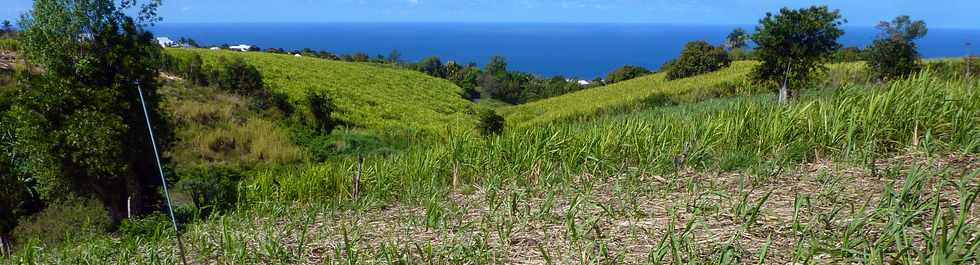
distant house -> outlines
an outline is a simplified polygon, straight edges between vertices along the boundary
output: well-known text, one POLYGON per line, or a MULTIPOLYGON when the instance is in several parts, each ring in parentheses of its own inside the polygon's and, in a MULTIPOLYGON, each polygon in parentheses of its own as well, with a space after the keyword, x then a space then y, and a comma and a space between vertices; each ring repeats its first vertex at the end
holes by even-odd
POLYGON ((176 47, 176 42, 166 37, 159 37, 155 39, 161 47, 176 47))
POLYGON ((249 51, 252 47, 251 45, 239 44, 241 45, 230 46, 229 49, 232 50, 243 51, 241 52, 249 51))
POLYGON ((293 56, 297 57, 302 57, 302 55, 298 53, 293 56))
POLYGON ((221 48, 216 46, 214 47, 208 48, 211 50, 220 50, 221 48))
POLYGON ((580 85, 587 86, 585 85, 590 85, 591 83, 590 81, 584 80, 579 80, 576 82, 580 85))

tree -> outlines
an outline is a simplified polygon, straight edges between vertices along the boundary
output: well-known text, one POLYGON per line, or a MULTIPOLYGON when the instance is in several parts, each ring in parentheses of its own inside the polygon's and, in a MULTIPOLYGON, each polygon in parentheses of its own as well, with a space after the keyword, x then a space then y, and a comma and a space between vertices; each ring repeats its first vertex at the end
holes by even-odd
POLYGON ((728 66, 731 62, 724 48, 713 46, 704 41, 693 41, 686 44, 679 58, 672 65, 667 72, 667 79, 670 80, 678 79, 715 71, 728 66))
POLYGON ((645 68, 637 66, 629 65, 625 65, 607 74, 605 81, 608 84, 624 81, 636 78, 642 76, 647 75, 652 73, 651 71, 645 68))
POLYGON ((500 56, 493 56, 488 63, 484 68, 484 72, 490 75, 495 76, 501 76, 506 75, 508 66, 506 59, 500 56))
MULTIPOLYGON (((94 197, 102 201, 113 220, 118 221, 125 217, 128 201, 134 215, 143 214, 155 208, 159 199, 159 179, 137 86, 143 89, 150 119, 161 121, 157 108, 159 96, 156 92, 157 61, 161 52, 152 35, 143 28, 159 20, 155 15, 159 0, 140 4, 135 1, 91 1, 35 0, 31 12, 22 16, 21 51, 31 63, 42 67, 45 71, 27 76, 16 90, 14 102, 6 114, 5 125, 12 127, 10 146, 2 151, 17 157, 15 175, 22 179, 31 179, 40 198, 46 201, 58 200, 69 194, 94 197), (136 20, 127 14, 136 14, 136 20)), ((168 130, 165 124, 157 123, 156 129, 160 144, 166 146, 168 130)))
POLYGON ((397 49, 393 49, 389 54, 388 59, 388 63, 391 63, 396 64, 401 62, 401 54, 397 49))
POLYGON ((417 70, 424 73, 434 77, 442 78, 446 78, 445 70, 442 61, 438 57, 432 56, 424 59, 417 64, 417 70))
POLYGON ((747 40, 749 39, 749 35, 743 28, 737 28, 731 32, 726 38, 725 44, 727 49, 731 50, 745 48, 747 45, 747 40))
POLYGON ((327 93, 318 91, 310 91, 307 96, 307 102, 313 116, 314 127, 317 132, 323 134, 329 134, 341 123, 337 119, 333 117, 333 114, 337 109, 336 105, 334 105, 333 100, 327 93))
POLYGON ((232 57, 232 59, 227 59, 223 57, 219 57, 217 64, 218 68, 212 71, 209 80, 210 83, 224 90, 241 95, 250 96, 260 96, 265 93, 263 80, 261 74, 255 66, 247 64, 241 57, 232 57))
POLYGON ((778 14, 767 13, 765 18, 761 19, 752 38, 757 45, 754 53, 762 63, 753 70, 751 76, 757 83, 768 84, 782 83, 779 89, 779 101, 783 103, 787 102, 790 96, 790 87, 798 88, 810 82, 816 74, 826 70, 824 63, 828 61, 831 54, 841 46, 836 40, 844 33, 839 27, 844 23, 838 10, 831 11, 827 6, 815 6, 795 10, 783 7, 778 14))
POLYGON ((0 28, 0 33, 4 33, 2 34, 0 34, 0 36, 2 36, 8 34, 15 32, 14 31, 12 24, 9 20, 4 20, 2 24, 2 28, 0 28))
POLYGON ((883 21, 876 27, 882 32, 879 36, 868 49, 868 64, 872 74, 878 78, 883 80, 895 78, 907 75, 921 69, 919 61, 920 57, 914 40, 923 37, 927 34, 928 30, 924 21, 920 20, 916 21, 912 21, 909 16, 898 16, 890 22, 883 21))

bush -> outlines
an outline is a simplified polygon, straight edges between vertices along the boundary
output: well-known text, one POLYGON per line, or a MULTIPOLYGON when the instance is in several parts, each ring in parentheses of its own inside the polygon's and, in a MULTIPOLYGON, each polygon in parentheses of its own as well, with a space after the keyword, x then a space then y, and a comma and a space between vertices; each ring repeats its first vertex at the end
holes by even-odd
POLYGON ((256 95, 264 92, 263 82, 261 74, 254 66, 247 64, 244 60, 239 57, 234 57, 230 60, 222 57, 218 60, 217 69, 211 71, 209 82, 224 90, 241 95, 256 95))
POLYGON ((242 174, 236 170, 228 168, 218 167, 212 167, 195 170, 190 174, 181 178, 177 185, 177 190, 186 193, 192 198, 192 202, 202 215, 206 216, 216 211, 226 210, 234 207, 239 197, 238 188, 238 183, 242 178, 242 174))
POLYGON ((889 80, 906 76, 918 71, 921 67, 919 63, 919 56, 914 43, 901 40, 891 39, 879 39, 874 41, 868 51, 868 67, 874 77, 884 80, 889 80))
POLYGON ((332 116, 332 113, 338 108, 333 104, 332 99, 327 93, 318 91, 314 92, 312 91, 308 93, 307 99, 310 110, 313 117, 314 127, 317 132, 323 134, 329 134, 339 125, 339 121, 332 116))
POLYGON ((31 241, 50 245, 95 235, 105 232, 111 225, 108 211, 100 201, 95 199, 74 197, 67 198, 50 204, 43 210, 36 215, 24 218, 12 233, 15 240, 21 243, 31 241))
POLYGON ((667 79, 671 80, 683 78, 715 71, 728 66, 731 62, 724 48, 713 46, 704 41, 694 41, 686 44, 679 57, 667 71, 667 79))
POLYGON ((625 65, 607 74, 605 81, 606 84, 610 84, 618 82, 633 79, 642 76, 647 75, 651 73, 651 71, 642 67, 629 65, 625 65))
POLYGON ((480 113, 480 120, 478 126, 480 132, 482 136, 499 135, 504 130, 505 124, 505 119, 494 111, 492 110, 488 110, 480 113))
POLYGON ((118 231, 120 234, 136 238, 136 237, 147 238, 158 238, 167 235, 172 235, 173 230, 170 217, 164 213, 158 212, 139 218, 125 219, 120 225, 118 231))

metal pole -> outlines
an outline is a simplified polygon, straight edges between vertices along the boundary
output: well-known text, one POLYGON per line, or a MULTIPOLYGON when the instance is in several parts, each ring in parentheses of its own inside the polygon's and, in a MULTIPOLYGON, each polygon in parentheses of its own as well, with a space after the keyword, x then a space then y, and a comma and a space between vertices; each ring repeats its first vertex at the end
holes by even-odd
POLYGON ((187 265, 184 248, 176 221, 169 192, 167 187, 167 183, 163 172, 162 165, 159 156, 152 127, 143 95, 140 85, 137 83, 138 92, 147 125, 152 146, 153 147, 154 157, 156 161, 161 179, 164 192, 167 203, 167 207, 170 215, 178 244, 179 252, 182 264, 187 265))

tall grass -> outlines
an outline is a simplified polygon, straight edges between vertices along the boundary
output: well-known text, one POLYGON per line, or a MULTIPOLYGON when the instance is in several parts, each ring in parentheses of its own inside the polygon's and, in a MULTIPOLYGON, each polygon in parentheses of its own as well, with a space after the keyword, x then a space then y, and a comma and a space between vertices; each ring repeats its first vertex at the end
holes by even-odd
MULTIPOLYGON (((583 172, 599 173, 613 171, 626 166, 634 166, 656 172, 671 172, 676 169, 676 159, 686 144, 690 149, 681 166, 705 168, 739 168, 759 162, 793 163, 825 158, 864 160, 914 147, 932 151, 950 151, 972 153, 980 151, 980 82, 974 79, 939 80, 923 74, 883 86, 853 86, 809 97, 790 105, 780 105, 765 97, 718 101, 604 118, 585 123, 563 123, 509 130, 502 136, 486 138, 451 131, 441 142, 428 147, 414 147, 408 151, 368 159, 364 186, 379 200, 395 198, 419 199, 435 192, 445 191, 455 177, 462 181, 484 183, 556 184, 568 181, 566 176, 583 172)), ((264 174, 257 179, 278 178, 278 189, 330 197, 347 190, 353 161, 346 159, 304 169, 264 174)))

